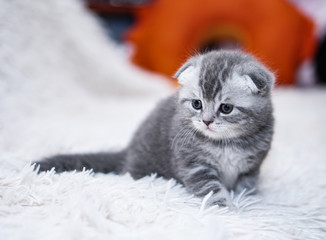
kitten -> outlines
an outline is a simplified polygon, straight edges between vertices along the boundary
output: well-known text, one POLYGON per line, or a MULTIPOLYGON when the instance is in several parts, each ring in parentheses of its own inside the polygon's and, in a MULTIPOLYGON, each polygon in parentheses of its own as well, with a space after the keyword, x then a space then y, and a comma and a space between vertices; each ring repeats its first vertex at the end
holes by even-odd
POLYGON ((185 186, 188 191, 199 197, 203 197, 212 191, 209 204, 217 204, 223 206, 230 205, 229 191, 234 190, 238 192, 255 188, 260 166, 270 148, 273 132, 273 110, 271 100, 271 92, 274 82, 274 75, 252 57, 239 51, 213 51, 190 58, 178 71, 175 76, 178 80, 181 86, 174 94, 159 104, 142 124, 125 150, 115 153, 99 153, 89 154, 59 155, 37 162, 40 171, 46 171, 54 167, 57 172, 87 169, 92 169, 96 172, 113 172, 119 174, 128 172, 136 179, 154 173, 167 178, 174 178, 185 186))

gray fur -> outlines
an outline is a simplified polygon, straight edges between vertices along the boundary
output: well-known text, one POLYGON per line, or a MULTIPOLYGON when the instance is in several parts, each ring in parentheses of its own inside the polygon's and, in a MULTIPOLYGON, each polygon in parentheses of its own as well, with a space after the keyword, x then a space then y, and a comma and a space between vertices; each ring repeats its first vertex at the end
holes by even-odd
POLYGON ((255 188, 260 166, 270 148, 273 132, 273 112, 270 94, 274 81, 273 74, 249 55, 236 51, 215 51, 196 56, 185 63, 175 75, 182 85, 174 94, 160 103, 139 128, 127 148, 119 153, 103 153, 87 155, 58 155, 39 162, 41 172, 55 167, 57 172, 93 168, 95 172, 114 172, 122 174, 128 172, 136 179, 154 173, 167 178, 174 178, 185 186, 187 190, 197 196, 202 197, 212 191, 213 195, 210 199, 210 204, 229 205, 229 190, 241 191, 245 188, 249 190, 255 188), (219 108, 222 103, 233 104, 233 111, 229 114, 224 114, 219 108), (200 99, 203 105, 202 110, 196 110, 190 105, 193 99, 200 99), (203 121, 210 122, 209 129, 203 121))

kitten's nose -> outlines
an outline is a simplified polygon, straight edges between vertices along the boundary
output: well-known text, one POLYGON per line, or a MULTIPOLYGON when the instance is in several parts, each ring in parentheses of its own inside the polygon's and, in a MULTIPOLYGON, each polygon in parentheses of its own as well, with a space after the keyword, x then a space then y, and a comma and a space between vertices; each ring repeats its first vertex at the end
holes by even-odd
POLYGON ((204 120, 202 121, 208 126, 212 123, 214 122, 211 120, 208 121, 204 120))

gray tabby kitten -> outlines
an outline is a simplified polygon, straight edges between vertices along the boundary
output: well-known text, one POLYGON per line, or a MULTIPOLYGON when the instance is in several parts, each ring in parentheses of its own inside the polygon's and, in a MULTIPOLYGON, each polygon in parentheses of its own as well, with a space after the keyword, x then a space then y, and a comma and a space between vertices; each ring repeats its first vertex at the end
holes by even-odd
POLYGON ((175 76, 182 86, 172 95, 158 105, 140 127, 127 148, 118 153, 99 153, 89 154, 59 155, 45 159, 37 163, 40 171, 46 171, 54 167, 57 172, 87 169, 92 169, 96 172, 112 172, 120 174, 128 172, 136 179, 154 173, 167 178, 174 178, 185 186, 187 190, 197 196, 202 197, 209 193, 213 192, 209 203, 224 206, 230 205, 229 191, 234 190, 238 192, 244 189, 250 190, 255 187, 260 166, 270 148, 273 132, 273 110, 271 100, 271 92, 274 82, 274 75, 252 57, 238 51, 214 51, 190 58, 178 71, 175 76))

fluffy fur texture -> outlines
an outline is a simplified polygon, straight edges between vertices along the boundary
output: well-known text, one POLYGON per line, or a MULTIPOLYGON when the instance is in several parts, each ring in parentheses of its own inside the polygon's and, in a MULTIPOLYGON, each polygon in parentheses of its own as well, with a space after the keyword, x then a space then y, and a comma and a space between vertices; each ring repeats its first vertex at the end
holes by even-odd
POLYGON ((91 169, 95 172, 102 172, 129 173, 136 179, 155 173, 168 179, 173 178, 184 185, 189 192, 201 197, 205 196, 211 192, 210 203, 225 206, 231 205, 228 191, 235 190, 239 193, 245 189, 250 191, 255 188, 260 166, 270 147, 273 130, 273 120, 270 94, 274 81, 274 76, 253 58, 239 51, 214 51, 191 58, 176 74, 182 85, 176 93, 160 103, 142 124, 126 149, 117 153, 111 153, 60 155, 45 159, 37 163, 38 168, 42 171, 50 170, 54 167, 57 172, 87 169, 91 169))
MULTIPOLYGON (((143 239, 215 239, 325 239, 326 205, 326 164, 325 160, 326 114, 324 106, 326 101, 326 90, 277 89, 273 95, 276 123, 273 145, 261 168, 258 194, 253 196, 237 195, 230 197, 237 210, 229 212, 227 208, 206 207, 208 196, 203 199, 195 197, 174 181, 150 176, 135 181, 127 174, 120 176, 113 174, 92 174, 88 172, 67 172, 59 175, 52 172, 36 174, 30 164, 32 160, 60 152, 68 153, 115 150, 126 146, 136 128, 158 100, 157 96, 144 96, 142 92, 131 91, 139 95, 131 98, 96 96, 84 88, 85 83, 77 79, 84 70, 73 67, 64 69, 60 64, 54 64, 56 59, 63 59, 73 65, 83 57, 93 60, 94 66, 101 66, 103 58, 115 56, 105 54, 99 59, 84 49, 107 52, 102 35, 85 33, 86 29, 97 32, 98 26, 89 14, 81 10, 80 2, 63 0, 47 1, 0 1, 0 14, 6 14, 0 22, 1 45, 0 50, 0 96, 0 239, 143 239), (58 38, 55 43, 69 42, 80 50, 71 52, 68 58, 66 45, 52 44, 50 49, 45 44, 53 41, 54 35, 58 38), (78 47, 81 41, 86 44, 87 48, 78 47), (124 123, 131 115, 132 121, 124 123), (87 46, 87 37, 92 39, 87 46), (23 23, 29 23, 27 28, 23 23)), ((123 75, 135 80, 135 74, 125 66, 123 75)), ((97 78, 97 70, 85 64, 88 73, 97 78)), ((114 61, 105 69, 115 71, 115 66, 114 61)), ((156 87, 148 86, 148 92, 155 91, 156 87)), ((108 81, 112 80, 118 82, 119 78, 110 77, 108 81)), ((92 86, 93 82, 88 82, 86 86, 92 86)))

